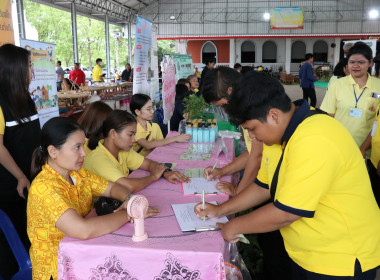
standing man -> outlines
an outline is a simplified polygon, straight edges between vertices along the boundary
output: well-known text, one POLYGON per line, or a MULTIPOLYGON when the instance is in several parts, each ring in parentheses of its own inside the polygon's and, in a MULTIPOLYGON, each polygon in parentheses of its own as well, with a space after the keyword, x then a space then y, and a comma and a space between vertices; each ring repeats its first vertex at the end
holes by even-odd
POLYGON ((61 91, 62 89, 62 82, 64 78, 64 71, 62 67, 61 66, 61 61, 57 61, 56 64, 56 79, 57 87, 57 91, 61 91))
POLYGON ((75 84, 79 86, 83 86, 85 83, 85 74, 80 68, 80 63, 74 63, 74 69, 70 72, 69 77, 69 79, 75 83, 75 84))
POLYGON ((301 67, 299 71, 300 85, 303 91, 303 99, 307 99, 307 102, 310 97, 310 105, 313 107, 317 106, 316 105, 316 94, 314 86, 314 82, 318 80, 314 77, 314 76, 312 64, 313 62, 313 54, 309 53, 308 52, 305 56, 305 62, 301 67))
POLYGON ((97 58, 99 59, 96 59, 96 65, 93 70, 92 73, 92 78, 93 82, 104 82, 103 76, 102 69, 101 67, 103 63, 101 58, 97 58))

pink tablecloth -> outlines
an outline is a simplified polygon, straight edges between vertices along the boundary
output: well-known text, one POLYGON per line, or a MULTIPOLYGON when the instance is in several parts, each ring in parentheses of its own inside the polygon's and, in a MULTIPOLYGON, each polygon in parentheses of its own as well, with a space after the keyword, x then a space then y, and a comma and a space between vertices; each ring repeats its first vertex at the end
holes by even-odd
MULTIPOLYGON (((132 241, 131 237, 134 231, 133 225, 129 223, 112 233, 101 237, 83 241, 69 237, 65 237, 60 244, 58 262, 58 279, 65 279, 109 279, 116 280, 120 279, 158 280, 169 279, 178 280, 187 279, 191 280, 202 279, 225 279, 224 264, 223 256, 226 245, 219 231, 183 233, 180 229, 170 204, 200 202, 200 197, 183 197, 180 185, 169 184, 165 179, 160 179, 139 193, 148 197, 150 205, 160 208, 160 215, 145 220, 145 229, 149 237, 146 241, 137 243, 132 241)), ((148 157, 161 162, 175 162, 179 165, 174 169, 194 168, 209 166, 210 162, 192 161, 182 161, 178 159, 179 155, 184 152, 188 144, 176 143, 165 147, 157 148, 148 157)), ((225 201, 228 196, 206 196, 206 200, 225 201)), ((219 155, 218 161, 222 166, 230 161, 223 155, 219 155)), ((145 171, 137 170, 129 176, 140 177, 146 175, 145 171)), ((233 152, 233 141, 227 143, 233 152)), ((231 177, 223 178, 230 181, 231 177)), ((211 162, 215 161, 212 157, 211 162)))

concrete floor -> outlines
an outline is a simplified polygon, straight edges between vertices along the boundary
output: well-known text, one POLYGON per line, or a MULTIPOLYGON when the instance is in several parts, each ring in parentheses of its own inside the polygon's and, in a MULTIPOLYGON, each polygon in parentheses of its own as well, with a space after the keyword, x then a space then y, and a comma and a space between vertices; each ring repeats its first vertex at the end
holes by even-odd
MULTIPOLYGON (((285 89, 286 92, 291 99, 293 101, 294 101, 303 97, 302 90, 299 85, 283 85, 285 89)), ((317 107, 319 108, 322 102, 326 92, 326 89, 324 88, 317 87, 315 88, 317 99, 317 107)))

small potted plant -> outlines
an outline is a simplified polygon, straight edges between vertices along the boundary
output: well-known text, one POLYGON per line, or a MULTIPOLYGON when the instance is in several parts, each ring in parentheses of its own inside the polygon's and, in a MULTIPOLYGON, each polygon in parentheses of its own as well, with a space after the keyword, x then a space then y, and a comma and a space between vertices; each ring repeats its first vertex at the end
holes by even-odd
POLYGON ((187 119, 191 119, 203 112, 203 111, 208 105, 205 101, 203 97, 204 96, 199 97, 194 94, 191 94, 183 100, 185 108, 184 113, 187 114, 187 119))

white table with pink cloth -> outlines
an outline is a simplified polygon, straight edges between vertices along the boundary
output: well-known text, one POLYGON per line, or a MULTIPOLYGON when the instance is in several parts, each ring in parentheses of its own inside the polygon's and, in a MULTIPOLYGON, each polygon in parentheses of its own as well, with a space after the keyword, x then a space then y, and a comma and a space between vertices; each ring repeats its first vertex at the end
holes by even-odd
MULTIPOLYGON (((58 279, 63 280, 82 279, 97 280, 104 279, 117 280, 121 279, 158 280, 170 279, 175 280, 207 280, 226 280, 224 266, 227 244, 222 237, 220 231, 192 232, 182 232, 178 224, 171 205, 185 203, 201 202, 201 196, 183 196, 181 185, 168 183, 165 179, 160 179, 138 193, 147 197, 149 205, 158 207, 161 211, 158 216, 145 219, 145 230, 148 235, 148 239, 141 242, 134 242, 131 238, 134 232, 134 226, 129 222, 111 234, 88 240, 80 240, 66 236, 60 243, 58 259, 58 279)), ((147 157, 153 160, 164 163, 177 163, 174 170, 183 170, 189 168, 204 168, 214 164, 218 159, 218 167, 226 165, 234 159, 234 139, 224 139, 229 151, 227 156, 222 153, 217 157, 215 148, 209 161, 201 161, 179 160, 180 155, 189 147, 190 143, 175 143, 162 147, 157 148, 147 157)), ((228 195, 216 196, 206 196, 206 201, 215 201, 221 203, 228 199, 228 195)), ((131 177, 136 177, 146 176, 147 171, 137 170, 130 174, 131 177)), ((235 181, 235 176, 228 176, 221 179, 227 181, 235 181)), ((172 132, 167 136, 169 137, 177 134, 172 132)), ((97 215, 92 210, 91 215, 97 215)))

